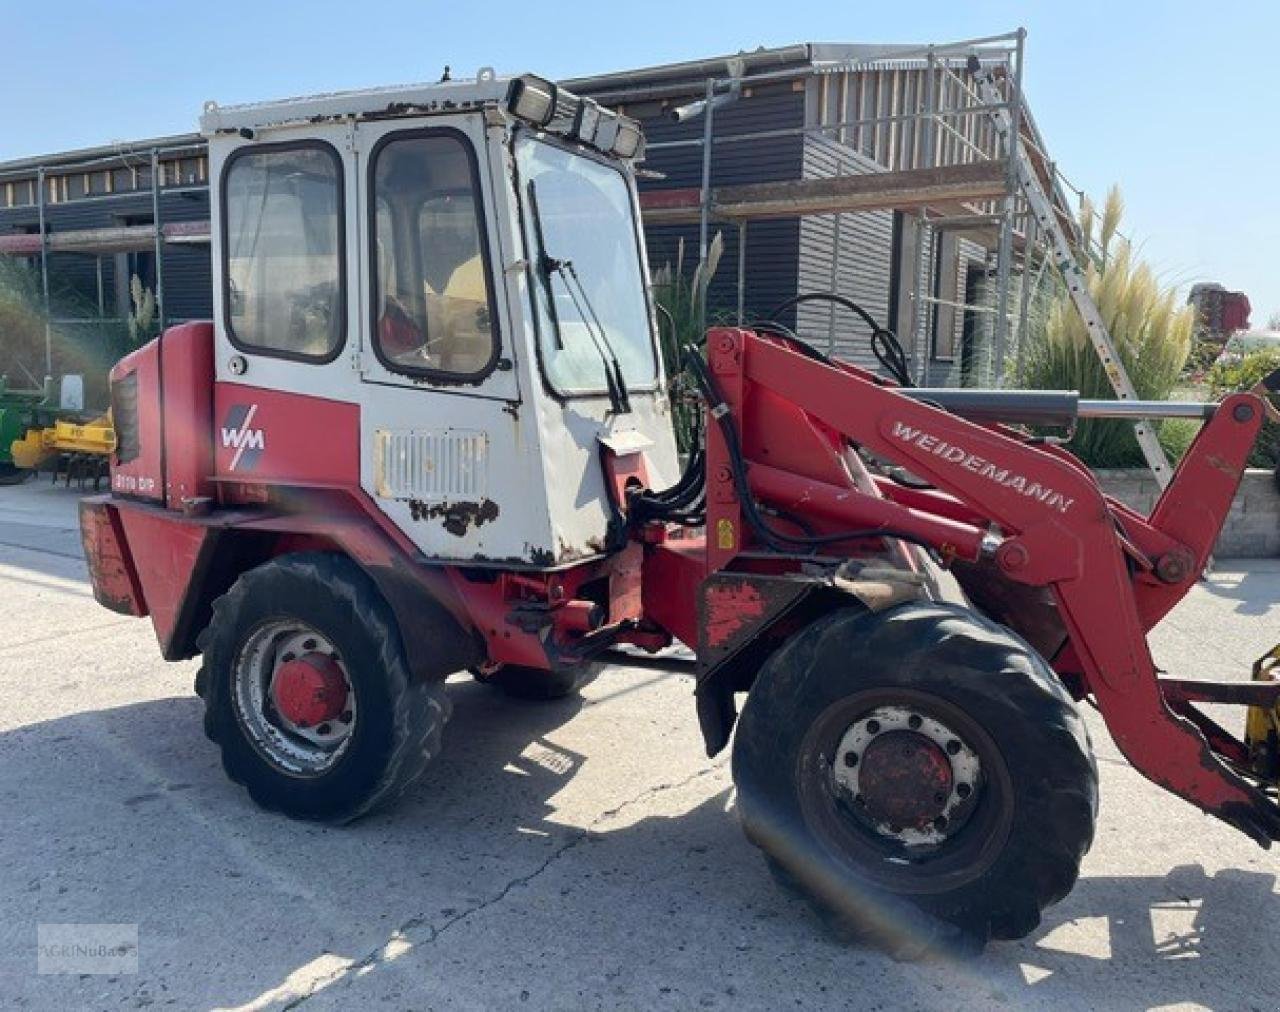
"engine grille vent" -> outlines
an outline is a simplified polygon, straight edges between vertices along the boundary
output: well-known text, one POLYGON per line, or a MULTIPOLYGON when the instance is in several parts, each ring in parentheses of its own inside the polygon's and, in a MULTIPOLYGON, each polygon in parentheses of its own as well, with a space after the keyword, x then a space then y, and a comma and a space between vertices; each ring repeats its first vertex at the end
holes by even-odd
POLYGON ((140 453, 140 437, 138 419, 138 378, 135 370, 111 384, 112 421, 116 437, 116 459, 119 464, 125 464, 137 458, 140 453))
POLYGON ((484 432, 446 429, 427 431, 377 431, 375 443, 375 490, 380 498, 450 501, 458 499, 479 499, 487 496, 487 470, 488 466, 487 437, 484 432))

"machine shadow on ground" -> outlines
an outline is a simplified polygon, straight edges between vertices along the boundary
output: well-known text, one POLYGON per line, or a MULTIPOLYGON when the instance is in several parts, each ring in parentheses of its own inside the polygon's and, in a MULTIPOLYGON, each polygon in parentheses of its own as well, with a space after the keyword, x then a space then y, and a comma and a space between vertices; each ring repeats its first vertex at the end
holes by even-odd
MULTIPOLYGON (((168 981, 178 998, 187 986, 230 1007, 260 1001, 310 960, 329 952, 355 963, 326 982, 325 997, 342 1006, 374 999, 390 983, 407 997, 446 1002, 461 976, 470 992, 500 1005, 530 991, 536 1003, 555 1004, 559 986, 528 967, 554 955, 557 981, 575 978, 591 993, 629 1004, 646 1000, 645 972, 660 980, 709 979, 708 991, 683 997, 709 1006, 789 1004, 796 993, 818 998, 835 978, 865 987, 937 1001, 940 989, 959 1002, 1120 1007, 1115 989, 1140 978, 1149 1006, 1193 1000, 1217 1005, 1231 996, 1205 994, 1208 979, 1260 982, 1275 971, 1270 947, 1237 944, 1273 922, 1275 875, 1228 869, 1210 877, 1196 864, 1151 877, 1085 877, 1031 939, 994 945, 975 963, 906 965, 831 942, 807 907, 778 888, 738 829, 722 770, 707 767, 680 782, 647 788, 624 782, 606 816, 565 818, 557 801, 590 759, 553 741, 556 730, 596 702, 517 703, 469 680, 449 686, 456 707, 443 754, 425 779, 390 811, 344 829, 320 829, 259 811, 221 774, 213 748, 199 737, 199 701, 169 698, 27 725, 0 736, 5 769, 0 801, 9 818, 48 832, 44 873, 75 875, 94 848, 78 835, 102 832, 83 816, 94 803, 124 805, 138 829, 116 860, 144 876, 182 878, 184 905, 205 912, 192 923, 229 923, 232 908, 265 933, 293 932, 294 944, 268 951, 230 932, 217 939, 173 936, 167 945, 208 950, 188 981, 168 981), (1073 936, 1080 922, 1105 918, 1110 953, 1085 950, 1073 936), (105 784, 86 778, 84 764, 97 750, 122 763, 124 774, 105 784), (207 838, 175 857, 169 821, 197 820, 207 838), (344 916, 352 930, 311 930, 296 912, 309 904, 326 917, 344 916), (627 805, 669 788, 671 814, 626 814, 627 805), (318 901, 307 882, 336 868, 343 872, 318 901), (659 955, 650 969, 628 962, 634 951, 659 955), (787 974, 760 975, 760 961, 790 965, 787 974), (60 763, 70 742, 83 742, 80 760, 60 763), (240 888, 260 909, 245 911, 240 888), (218 979, 200 981, 216 965, 218 979)), ((149 921, 123 876, 120 887, 95 880, 88 920, 104 908, 149 921)), ((47 918, 51 897, 34 882, 11 898, 15 921, 47 918)), ((143 976, 160 976, 165 943, 153 943, 143 976)), ((10 864, 17 840, 0 832, 0 861, 10 864)), ((0 970, 26 966, 13 952, 0 954, 0 970)))
POLYGON ((1280 560, 1270 559, 1256 559, 1242 560, 1218 560, 1200 583, 1211 594, 1216 597, 1237 602, 1233 610, 1237 614, 1243 616, 1267 616, 1274 609, 1280 584, 1280 560))

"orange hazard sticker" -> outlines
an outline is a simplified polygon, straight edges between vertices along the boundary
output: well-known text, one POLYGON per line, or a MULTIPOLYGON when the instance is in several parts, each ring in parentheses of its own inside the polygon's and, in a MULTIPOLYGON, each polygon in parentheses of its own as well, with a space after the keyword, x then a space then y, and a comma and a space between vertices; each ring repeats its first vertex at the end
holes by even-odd
POLYGON ((730 550, 734 549, 736 542, 734 525, 732 521, 726 518, 722 518, 717 523, 717 548, 723 550, 730 550))

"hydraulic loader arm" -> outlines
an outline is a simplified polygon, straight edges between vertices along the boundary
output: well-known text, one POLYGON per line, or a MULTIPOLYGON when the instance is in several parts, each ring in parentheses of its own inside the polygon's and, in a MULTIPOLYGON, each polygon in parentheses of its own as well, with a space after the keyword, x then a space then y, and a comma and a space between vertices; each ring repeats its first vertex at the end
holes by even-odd
MULTIPOLYGON (((1088 471, 1067 454, 1023 441, 998 428, 981 426, 748 331, 716 330, 708 340, 710 366, 733 413, 766 409, 770 397, 781 398, 875 454, 905 467, 988 519, 1003 537, 993 555, 1000 570, 1012 581, 1051 588, 1071 640, 1054 665, 1080 671, 1120 749, 1146 777, 1247 833, 1264 846, 1280 837, 1280 808, 1253 785, 1224 765, 1194 724, 1175 713, 1165 701, 1145 633, 1193 584, 1217 538, 1263 416, 1263 404, 1249 393, 1229 397, 1203 429, 1148 522, 1129 514, 1120 522, 1088 471), (1167 548, 1148 568, 1133 565, 1121 539, 1167 548)), ((727 465, 721 440, 708 444, 708 475, 727 465)), ((708 531, 715 537, 715 510, 708 513, 708 531)))

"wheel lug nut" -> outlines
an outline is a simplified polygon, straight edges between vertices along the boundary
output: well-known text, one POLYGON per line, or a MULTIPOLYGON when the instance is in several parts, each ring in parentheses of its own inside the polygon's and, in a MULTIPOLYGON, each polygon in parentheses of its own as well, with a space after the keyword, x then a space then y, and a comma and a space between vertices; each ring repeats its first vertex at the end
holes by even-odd
POLYGON ((858 762, 858 755, 854 752, 848 752, 844 755, 843 759, 845 766, 851 768, 856 766, 858 762))
POLYGON ((917 729, 921 727, 922 723, 922 718, 918 715, 913 715, 909 717, 908 722, 909 727, 913 729, 917 729))
POLYGON ((877 734, 880 730, 881 725, 878 721, 873 719, 868 721, 866 726, 867 732, 873 735, 877 734))
POLYGON ((956 792, 960 798, 964 799, 970 796, 972 789, 970 785, 963 782, 956 787, 956 792))
POLYGON ((955 755, 959 753, 962 747, 960 741, 954 739, 947 741, 946 750, 950 755, 955 755))

